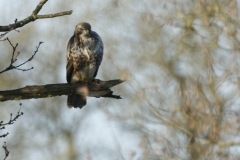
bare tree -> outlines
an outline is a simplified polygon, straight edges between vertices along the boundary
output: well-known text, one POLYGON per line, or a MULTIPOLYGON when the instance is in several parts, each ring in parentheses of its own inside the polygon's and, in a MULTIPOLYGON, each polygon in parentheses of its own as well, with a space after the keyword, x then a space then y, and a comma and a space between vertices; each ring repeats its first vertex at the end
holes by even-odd
MULTIPOLYGON (((182 0, 184 1, 172 2, 167 1, 159 2, 150 2, 147 4, 152 6, 151 10, 139 13, 137 27, 140 32, 141 39, 138 44, 132 46, 138 54, 137 61, 138 69, 123 70, 129 77, 132 81, 128 83, 129 88, 124 88, 130 92, 139 93, 137 94, 127 94, 136 103, 130 102, 131 110, 128 105, 122 111, 118 110, 114 112, 110 109, 105 112, 115 118, 132 120, 132 125, 142 136, 142 141, 141 145, 144 152, 145 159, 238 159, 240 153, 231 151, 239 147, 240 142, 237 138, 239 131, 239 111, 238 107, 239 93, 239 18, 239 8, 236 1, 226 1, 216 0, 208 1, 204 0, 194 1, 182 0), (126 108, 130 114, 121 114, 126 108), (140 77, 137 73, 144 73, 140 77)), ((119 2, 117 6, 125 9, 129 7, 119 2)))

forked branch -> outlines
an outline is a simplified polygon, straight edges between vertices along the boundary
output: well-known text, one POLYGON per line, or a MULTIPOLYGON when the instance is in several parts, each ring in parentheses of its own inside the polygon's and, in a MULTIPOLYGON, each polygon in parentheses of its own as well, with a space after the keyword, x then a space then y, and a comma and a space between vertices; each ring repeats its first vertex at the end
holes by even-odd
POLYGON ((31 15, 24 19, 20 21, 16 21, 15 23, 7 25, 8 26, 0 26, 0 32, 3 32, 10 31, 23 26, 29 23, 38 19, 52 18, 66 15, 71 15, 73 11, 72 10, 68 11, 61 12, 52 14, 40 15, 38 15, 39 11, 41 10, 43 6, 48 0, 41 0, 35 9, 32 13, 31 15))
POLYGON ((11 60, 9 66, 5 69, 1 71, 0 70, 0 74, 1 74, 7 71, 14 69, 23 71, 27 71, 33 69, 33 67, 25 69, 19 68, 20 67, 27 63, 28 62, 30 62, 34 57, 38 51, 38 50, 40 46, 43 42, 39 42, 38 46, 36 46, 36 49, 31 57, 25 61, 18 65, 14 65, 14 64, 17 60, 18 55, 19 57, 20 52, 17 52, 17 55, 16 53, 16 49, 18 45, 18 43, 15 44, 17 45, 13 45, 11 41, 10 42, 9 38, 7 38, 2 41, 8 41, 8 42, 11 46, 13 51, 12 53, 11 60))
MULTIPOLYGON (((20 105, 19 103, 20 107, 17 113, 13 119, 13 115, 11 112, 10 116, 10 120, 9 121, 4 123, 3 121, 0 121, 0 130, 6 129, 5 128, 5 126, 14 124, 15 121, 16 123, 16 121, 19 117, 23 115, 23 112, 19 112, 21 111, 21 104, 22 106, 21 102, 20 105)), ((0 137, 1 138, 7 137, 6 136, 10 133, 6 132, 8 133, 1 134, 0 137)))

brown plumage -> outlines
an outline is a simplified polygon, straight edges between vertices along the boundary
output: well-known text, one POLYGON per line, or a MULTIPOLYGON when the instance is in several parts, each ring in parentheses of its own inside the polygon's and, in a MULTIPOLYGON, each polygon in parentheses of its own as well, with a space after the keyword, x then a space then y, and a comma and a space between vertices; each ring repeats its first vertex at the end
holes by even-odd
MULTIPOLYGON (((102 60, 103 52, 103 44, 101 39, 99 35, 95 32, 91 30, 91 25, 87 23, 83 22, 85 23, 79 23, 76 27, 74 33, 74 34, 70 39, 68 43, 67 50, 67 63, 66 68, 67 72, 66 76, 68 84, 69 83, 88 82, 93 80, 96 76, 100 65, 102 60)), ((68 98, 68 107, 73 107, 71 106, 82 108, 85 104, 86 106, 86 95, 80 95, 76 93, 77 94, 69 95, 68 98)), ((84 92, 82 93, 86 93, 88 92, 84 92)))

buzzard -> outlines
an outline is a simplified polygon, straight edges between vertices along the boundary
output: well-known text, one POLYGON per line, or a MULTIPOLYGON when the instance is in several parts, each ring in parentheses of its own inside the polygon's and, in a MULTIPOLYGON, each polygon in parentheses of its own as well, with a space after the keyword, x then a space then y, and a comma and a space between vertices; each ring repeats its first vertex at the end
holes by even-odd
MULTIPOLYGON (((69 83, 88 82, 93 81, 96 76, 98 72, 99 67, 101 63, 103 55, 103 43, 99 35, 95 32, 91 30, 91 26, 89 23, 83 22, 84 23, 79 23, 75 28, 74 34, 70 39, 68 43, 67 50, 67 55, 66 74, 67 82, 69 83)), ((87 98, 82 95, 77 94, 73 94, 68 96, 67 104, 70 109, 72 106, 76 108, 78 107, 81 108, 85 105, 86 105, 86 99, 87 98)))

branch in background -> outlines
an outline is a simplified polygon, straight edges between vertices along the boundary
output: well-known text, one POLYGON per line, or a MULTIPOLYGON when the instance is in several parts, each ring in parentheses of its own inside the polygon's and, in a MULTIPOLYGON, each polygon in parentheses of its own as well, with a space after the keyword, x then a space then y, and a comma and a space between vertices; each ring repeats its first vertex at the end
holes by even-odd
MULTIPOLYGON (((15 121, 22 115, 23 115, 23 112, 19 112, 21 111, 21 104, 22 106, 21 102, 20 105, 19 103, 20 107, 15 117, 13 119, 12 114, 11 112, 10 116, 10 120, 9 121, 5 123, 2 121, 0 123, 0 130, 5 129, 6 124, 7 125, 11 125, 14 124, 15 121)), ((9 155, 10 152, 8 151, 6 142, 4 142, 2 148, 3 148, 5 152, 5 156, 3 160, 6 160, 9 155)), ((0 135, 0 138, 6 137, 9 133, 5 133, 5 134, 0 135)))
POLYGON ((3 160, 7 160, 6 159, 8 156, 10 152, 8 151, 7 147, 6 142, 4 142, 2 148, 3 148, 5 152, 5 156, 3 160))
POLYGON ((14 123, 22 114, 23 116, 23 112, 19 112, 21 111, 21 106, 22 104, 21 103, 19 104, 20 106, 19 110, 14 118, 12 116, 12 112, 10 115, 10 120, 8 122, 4 123, 3 122, 2 120, 0 123, 0 127, 3 126, 15 124, 14 123))
POLYGON ((18 65, 14 66, 13 63, 17 61, 17 58, 20 53, 19 51, 15 57, 15 55, 16 49, 18 45, 18 43, 15 44, 17 45, 13 45, 9 39, 10 38, 7 38, 2 41, 6 41, 7 40, 11 46, 13 50, 10 64, 7 68, 1 71, 0 70, 0 74, 10 70, 15 69, 23 71, 27 71, 33 69, 33 67, 26 69, 22 69, 18 67, 20 67, 27 63, 28 62, 30 62, 34 57, 38 51, 38 50, 40 46, 43 42, 39 42, 38 46, 36 46, 36 51, 35 49, 34 53, 29 59, 22 63, 18 65))
POLYGON ((75 93, 82 94, 79 90, 79 88, 84 87, 88 88, 88 94, 87 96, 99 98, 102 97, 106 97, 110 98, 121 99, 121 97, 117 95, 113 95, 113 90, 112 92, 110 88, 123 82, 125 81, 119 79, 118 80, 114 80, 104 81, 94 82, 86 84, 79 83, 73 84, 63 83, 65 84, 51 84, 40 86, 27 86, 23 88, 13 90, 1 91, 0 92, 0 101, 15 100, 29 99, 36 98, 44 98, 57 96, 66 95, 71 95, 75 93))
POLYGON ((67 15, 71 15, 73 11, 72 10, 70 11, 66 11, 58 13, 42 15, 38 15, 39 11, 41 10, 43 6, 47 1, 48 0, 41 0, 35 9, 30 16, 20 21, 15 21, 15 23, 7 25, 8 26, 0 26, 0 32, 10 31, 23 26, 31 22, 37 20, 35 19, 51 18, 67 15))
MULTIPOLYGON (((0 130, 5 129, 6 124, 7 125, 11 125, 14 124, 15 121, 22 115, 23 115, 23 112, 20 112, 21 108, 21 104, 22 106, 21 102, 20 105, 19 103, 20 107, 15 117, 13 119, 12 114, 11 112, 10 116, 10 120, 9 121, 5 123, 2 121, 0 123, 0 130)), ((6 137, 9 133, 5 133, 7 134, 0 135, 0 138, 6 137)))
MULTIPOLYGON (((2 138, 6 137, 9 133, 7 131, 7 133, 0 135, 0 138, 2 138)), ((5 129, 5 127, 3 127, 0 129, 5 129)))

